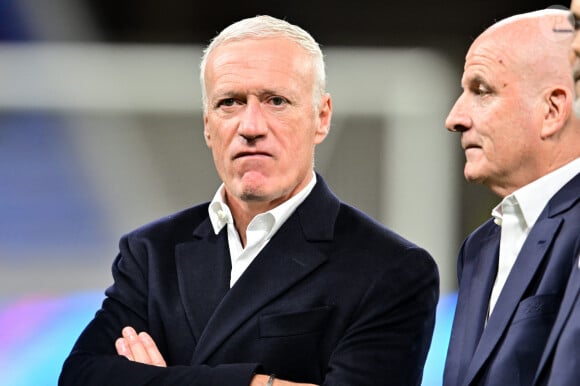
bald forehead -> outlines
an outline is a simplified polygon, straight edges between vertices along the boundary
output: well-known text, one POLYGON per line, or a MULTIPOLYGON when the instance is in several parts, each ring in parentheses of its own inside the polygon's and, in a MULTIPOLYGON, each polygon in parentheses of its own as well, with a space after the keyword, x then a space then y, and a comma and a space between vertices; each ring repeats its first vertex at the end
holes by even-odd
POLYGON ((512 26, 499 28, 488 29, 474 41, 466 55, 465 62, 465 70, 474 66, 477 68, 481 66, 498 70, 515 70, 516 65, 519 61, 522 45, 510 36, 513 30, 512 26), (510 49, 509 39, 514 47, 518 47, 518 49, 510 49))
POLYGON ((556 60, 567 55, 573 34, 569 19, 569 11, 549 9, 515 16, 503 20, 495 24, 482 33, 471 46, 466 59, 475 55, 482 55, 497 57, 498 62, 503 63, 522 60, 526 62, 533 62, 535 57, 543 59, 552 57, 556 60))
POLYGON ((465 86, 473 83, 475 79, 481 79, 481 83, 493 84, 499 86, 515 85, 528 90, 539 90, 557 83, 568 88, 572 87, 572 79, 569 55, 573 34, 570 27, 559 23, 568 23, 569 12, 552 10, 551 12, 521 15, 504 20, 489 28, 476 39, 467 53, 462 82, 465 86), (566 32, 560 32, 560 25, 566 32))
MULTIPOLYGON (((502 20, 493 25, 481 34, 479 38, 485 39, 499 36, 507 44, 512 44, 515 42, 522 44, 528 42, 537 45, 540 43, 553 43, 569 40, 572 32, 572 26, 570 23, 569 11, 558 9, 548 9, 539 11, 516 15, 502 20)), ((547 44, 546 49, 552 45, 547 44)))

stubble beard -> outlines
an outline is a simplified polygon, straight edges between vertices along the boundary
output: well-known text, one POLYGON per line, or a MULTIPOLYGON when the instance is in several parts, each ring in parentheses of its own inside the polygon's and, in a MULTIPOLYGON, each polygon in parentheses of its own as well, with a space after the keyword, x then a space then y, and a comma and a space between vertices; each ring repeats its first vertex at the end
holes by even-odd
POLYGON ((256 202, 265 201, 265 199, 263 196, 259 195, 252 191, 244 191, 240 197, 242 201, 247 202, 256 202))

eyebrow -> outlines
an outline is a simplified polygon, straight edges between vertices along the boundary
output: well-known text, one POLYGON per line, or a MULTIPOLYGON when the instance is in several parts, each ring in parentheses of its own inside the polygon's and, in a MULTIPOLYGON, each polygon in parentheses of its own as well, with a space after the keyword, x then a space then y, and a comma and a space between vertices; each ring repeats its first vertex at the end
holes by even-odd
POLYGON ((474 84, 482 84, 486 85, 489 83, 480 75, 482 74, 473 74, 475 75, 470 75, 470 76, 463 79, 464 85, 466 86, 470 86, 474 84))

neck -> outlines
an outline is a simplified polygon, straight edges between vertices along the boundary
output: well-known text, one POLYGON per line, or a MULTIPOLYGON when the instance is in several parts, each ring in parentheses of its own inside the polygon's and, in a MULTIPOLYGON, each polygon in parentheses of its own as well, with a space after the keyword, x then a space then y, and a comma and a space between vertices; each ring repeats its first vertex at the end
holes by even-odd
POLYGON ((264 213, 280 204, 280 202, 274 201, 245 201, 237 199, 232 199, 226 194, 226 201, 230 209, 234 221, 234 225, 240 238, 242 246, 246 247, 246 231, 249 224, 255 216, 264 213))

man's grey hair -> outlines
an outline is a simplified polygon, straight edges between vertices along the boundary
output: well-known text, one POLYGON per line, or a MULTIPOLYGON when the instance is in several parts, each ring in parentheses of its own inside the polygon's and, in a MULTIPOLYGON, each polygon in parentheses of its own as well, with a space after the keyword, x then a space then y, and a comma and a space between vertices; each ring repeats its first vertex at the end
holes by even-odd
POLYGON ((260 15, 255 17, 241 20, 227 27, 216 36, 204 50, 200 66, 200 77, 203 107, 205 112, 207 108, 207 98, 205 86, 205 74, 208 56, 212 53, 214 49, 227 42, 238 41, 246 39, 259 39, 279 37, 284 37, 298 44, 309 53, 312 59, 315 77, 313 88, 313 100, 315 107, 317 107, 325 90, 326 79, 325 66, 323 54, 319 45, 310 34, 303 29, 286 21, 269 16, 264 15, 260 15))

